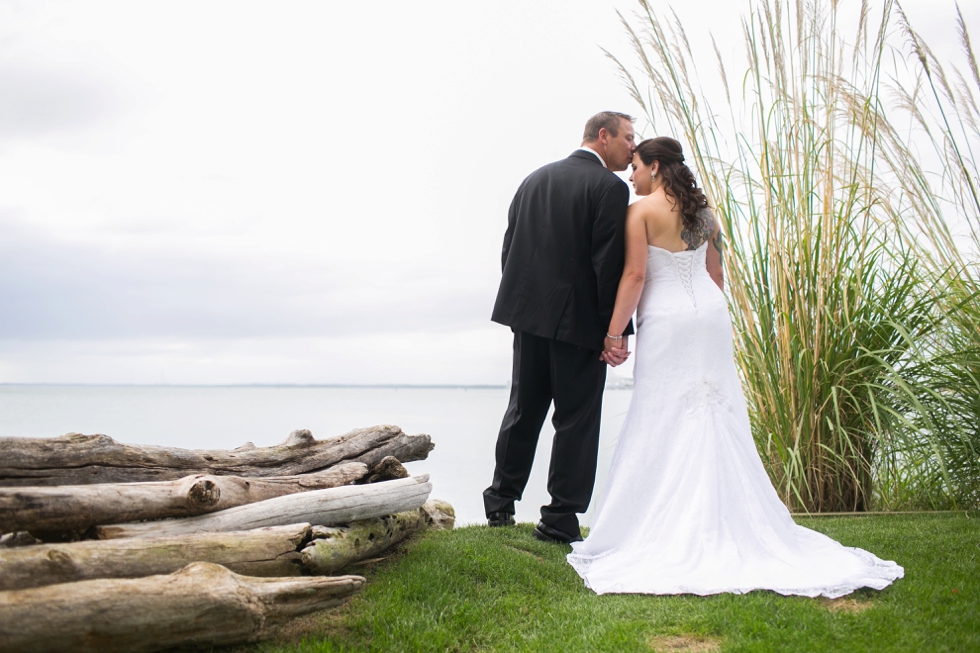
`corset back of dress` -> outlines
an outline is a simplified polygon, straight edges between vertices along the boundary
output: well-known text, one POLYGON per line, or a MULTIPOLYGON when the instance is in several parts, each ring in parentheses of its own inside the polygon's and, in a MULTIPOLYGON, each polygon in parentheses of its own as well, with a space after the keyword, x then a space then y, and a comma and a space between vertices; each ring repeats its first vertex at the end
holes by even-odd
POLYGON ((704 243, 698 249, 678 252, 673 252, 654 246, 648 246, 647 278, 638 308, 638 324, 643 322, 645 316, 652 313, 661 314, 665 312, 696 312, 700 309, 721 307, 725 305, 724 297, 711 278, 706 269, 706 258, 708 243, 704 243))

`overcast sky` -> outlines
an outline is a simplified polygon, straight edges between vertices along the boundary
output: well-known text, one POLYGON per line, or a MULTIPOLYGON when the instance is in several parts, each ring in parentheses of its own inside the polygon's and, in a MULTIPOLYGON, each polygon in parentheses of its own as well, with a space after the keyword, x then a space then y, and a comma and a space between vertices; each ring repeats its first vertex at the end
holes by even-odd
MULTIPOLYGON (((488 321, 499 278, 499 252, 510 198, 524 175, 578 147, 585 119, 604 108, 638 113, 599 46, 628 58, 630 51, 614 10, 633 12, 634 2, 585 0, 447 2, 52 2, 0 2, 0 382, 135 383, 507 383, 510 369, 510 332, 488 321)), ((715 33, 735 68, 742 65, 737 18, 749 5, 737 0, 707 0, 676 7, 693 39, 715 33)), ((941 55, 955 50, 953 1, 908 0, 905 10, 941 55)), ((980 8, 963 6, 974 40, 980 39, 980 8)))

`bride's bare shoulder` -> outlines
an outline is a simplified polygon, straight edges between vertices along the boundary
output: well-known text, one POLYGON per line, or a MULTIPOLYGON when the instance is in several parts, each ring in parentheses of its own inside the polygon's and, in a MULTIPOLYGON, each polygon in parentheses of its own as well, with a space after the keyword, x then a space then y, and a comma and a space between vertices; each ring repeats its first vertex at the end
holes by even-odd
POLYGON ((652 215, 662 213, 665 200, 662 195, 657 194, 653 194, 642 197, 628 207, 631 212, 642 215, 652 215))
POLYGON ((666 222, 672 222, 672 206, 667 198, 661 193, 655 193, 642 198, 630 206, 630 215, 636 219, 641 219, 648 225, 648 229, 656 231, 663 227, 666 222))

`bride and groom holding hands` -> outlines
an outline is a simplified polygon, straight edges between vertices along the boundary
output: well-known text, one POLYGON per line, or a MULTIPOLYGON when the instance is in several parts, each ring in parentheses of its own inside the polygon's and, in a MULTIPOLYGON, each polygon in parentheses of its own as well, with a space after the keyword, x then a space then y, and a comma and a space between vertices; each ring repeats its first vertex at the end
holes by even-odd
POLYGON ((571 544, 568 561, 595 593, 709 594, 767 589, 784 594, 837 597, 861 587, 883 588, 904 574, 902 567, 795 524, 768 478, 752 438, 746 404, 734 362, 731 323, 723 288, 720 228, 675 139, 661 137, 634 143, 633 119, 624 113, 602 112, 587 121, 581 146, 565 159, 540 167, 521 183, 510 207, 502 254, 503 274, 491 319, 514 331, 512 393, 498 434, 493 482, 483 495, 489 526, 509 526, 528 480, 539 434, 553 401, 555 433, 547 483, 551 502, 543 508, 533 536, 543 541, 571 544), (607 368, 626 361, 636 312, 636 334, 633 394, 589 535, 583 542, 577 516, 589 507, 595 482, 602 398, 607 368), (627 169, 639 200, 630 206, 628 186, 615 173, 627 169))

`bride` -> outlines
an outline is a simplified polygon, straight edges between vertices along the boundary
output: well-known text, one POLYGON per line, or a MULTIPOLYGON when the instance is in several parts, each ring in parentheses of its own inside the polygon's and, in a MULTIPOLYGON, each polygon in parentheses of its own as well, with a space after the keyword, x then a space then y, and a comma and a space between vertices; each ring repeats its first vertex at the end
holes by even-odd
MULTIPOLYGON (((902 567, 860 549, 845 547, 830 538, 794 523, 768 478, 752 438, 746 405, 733 359, 731 323, 724 294, 719 225, 686 164, 678 141, 662 136, 637 145, 630 180, 643 198, 629 207, 626 229, 626 264, 608 333, 621 334, 637 309, 637 336, 633 396, 615 451, 610 473, 588 538, 574 544, 567 560, 595 593, 708 594, 766 589, 787 595, 839 597, 862 587, 882 589, 905 574, 902 567)), ((607 342, 626 341, 611 335, 607 342)))

